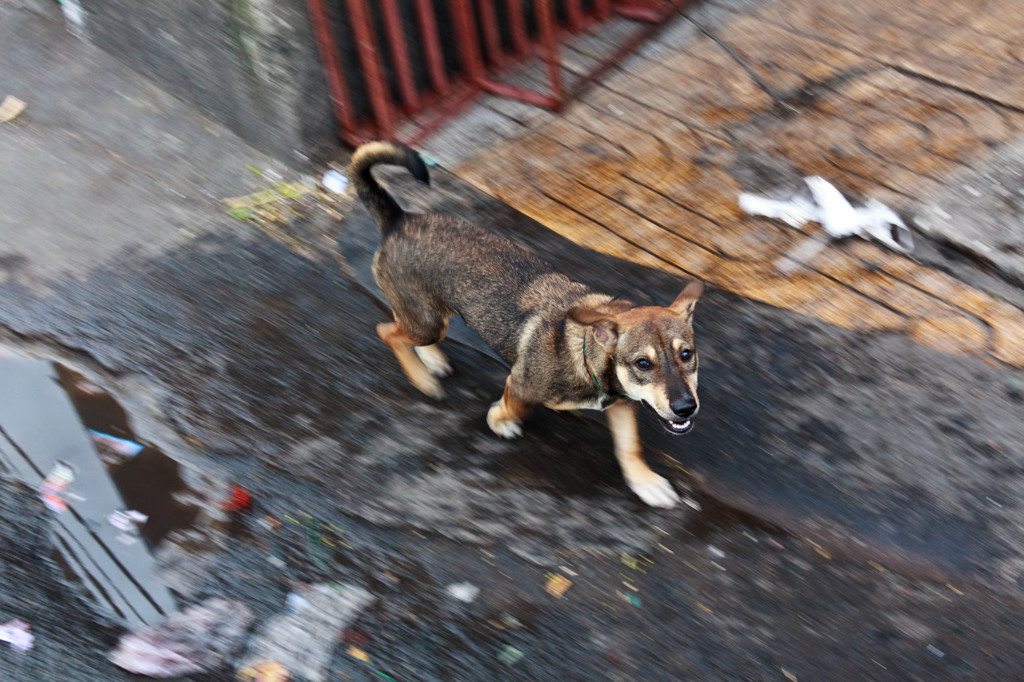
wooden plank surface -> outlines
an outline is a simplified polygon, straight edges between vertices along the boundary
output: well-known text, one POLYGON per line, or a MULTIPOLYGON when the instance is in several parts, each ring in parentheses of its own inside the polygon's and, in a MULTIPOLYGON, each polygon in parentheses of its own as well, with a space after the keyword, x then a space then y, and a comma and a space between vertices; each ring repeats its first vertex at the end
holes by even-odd
MULTIPOLYGON (((515 109, 490 98, 470 116, 475 143, 440 161, 466 180, 581 245, 658 268, 700 278, 751 298, 860 331, 897 331, 943 351, 975 353, 1014 366, 1024 366, 1024 314, 1020 309, 911 259, 859 240, 829 247, 805 267, 785 276, 774 267, 775 261, 816 230, 810 225, 802 232, 742 213, 737 203, 738 194, 796 187, 801 175, 821 175, 850 195, 876 198, 907 214, 924 198, 942 191, 943 183, 991 155, 992 148, 1021 136, 1024 126, 1024 10, 1015 1, 890 3, 875 0, 854 4, 816 0, 785 1, 715 7, 715 30, 792 108, 783 112, 718 43, 697 35, 694 26, 682 18, 558 116, 547 114, 516 116, 515 109), (502 129, 483 146, 475 134, 488 126, 502 129)), ((441 138, 467 133, 458 120, 441 138)), ((570 51, 565 67, 571 69, 581 60, 570 51)))

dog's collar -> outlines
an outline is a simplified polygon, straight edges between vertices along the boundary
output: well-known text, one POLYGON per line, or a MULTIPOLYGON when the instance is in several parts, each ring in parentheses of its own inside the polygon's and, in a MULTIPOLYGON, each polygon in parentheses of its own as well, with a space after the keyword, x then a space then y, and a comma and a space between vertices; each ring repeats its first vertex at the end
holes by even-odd
POLYGON ((588 375, 591 379, 597 389, 603 392, 604 390, 593 374, 590 368, 587 360, 586 345, 586 333, 584 333, 582 341, 583 359, 585 368, 588 375))

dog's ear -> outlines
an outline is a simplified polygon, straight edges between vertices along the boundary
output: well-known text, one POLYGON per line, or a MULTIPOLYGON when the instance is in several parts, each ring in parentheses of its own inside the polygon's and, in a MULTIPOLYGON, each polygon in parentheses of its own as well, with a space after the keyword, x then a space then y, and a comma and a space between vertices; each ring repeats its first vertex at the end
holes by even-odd
POLYGON ((669 307, 671 309, 686 318, 692 317, 697 302, 703 293, 705 288, 703 282, 699 280, 693 280, 686 286, 669 307))
POLYGON ((596 340, 608 351, 614 351, 618 338, 617 324, 605 314, 589 308, 572 308, 568 314, 569 318, 578 323, 589 326, 593 329, 596 340))

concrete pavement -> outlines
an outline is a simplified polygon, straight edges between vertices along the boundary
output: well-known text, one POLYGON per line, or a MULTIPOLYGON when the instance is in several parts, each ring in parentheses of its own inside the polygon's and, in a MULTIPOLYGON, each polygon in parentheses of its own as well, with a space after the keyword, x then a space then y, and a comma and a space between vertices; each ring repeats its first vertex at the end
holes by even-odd
MULTIPOLYGON (((398 679, 713 679, 826 679, 837 672, 865 679, 1020 676, 1024 668, 1019 632, 1024 570, 1024 468, 1020 467, 1024 375, 993 346, 977 349, 917 342, 910 299, 897 334, 858 325, 856 314, 840 325, 719 288, 708 295, 697 315, 704 405, 698 429, 687 438, 669 438, 644 422, 645 441, 655 465, 703 506, 668 512, 644 510, 620 484, 601 421, 541 412, 520 443, 490 438, 482 416, 501 385, 503 366, 467 332, 456 329, 450 403, 431 404, 408 387, 372 330, 385 315, 367 274, 376 237, 363 210, 326 197, 280 202, 275 213, 247 223, 228 216, 221 199, 273 186, 274 174, 301 179, 102 54, 34 16, 0 4, 0 88, 29 102, 25 115, 0 127, 0 330, 15 349, 77 366, 125 404, 139 435, 193 466, 222 472, 253 490, 259 508, 207 567, 186 601, 211 593, 243 598, 262 619, 278 610, 296 581, 351 579, 371 587, 382 605, 361 619, 356 637, 376 668, 368 668, 338 647, 330 679, 387 674, 398 679), (483 588, 479 603, 461 606, 446 598, 445 586, 466 579, 483 588), (543 590, 553 571, 575 583, 561 600, 543 590), (319 524, 322 555, 311 551, 307 518, 319 524), (497 657, 508 645, 525 654, 512 668, 497 657), (281 532, 256 523, 262 513, 282 521, 281 532)), ((486 168, 468 163, 435 170, 432 189, 393 173, 385 175, 405 204, 456 213, 521 240, 577 278, 638 301, 665 302, 683 282, 677 274, 639 264, 602 230, 571 232, 574 243, 521 215, 531 204, 502 205, 460 180, 486 168)), ((30 581, 12 568, 0 578, 0 618, 38 614, 38 651, 23 659, 0 648, 14 679, 118 679, 102 657, 113 630, 92 631, 83 606, 54 601, 69 586, 43 569, 30 581)), ((737 216, 724 194, 754 179, 775 167, 758 154, 737 154, 707 131, 701 199, 723 225, 737 216)), ((604 222, 631 217, 630 234, 646 240, 651 217, 673 202, 660 195, 647 204, 614 185, 632 171, 627 152, 641 138, 624 136, 602 190, 617 197, 592 207, 604 222)), ((921 290, 935 281, 965 295, 990 275, 965 261, 938 273, 918 263, 904 264, 921 290)), ((712 250, 697 248, 712 265, 738 243, 759 255, 766 222, 743 221, 712 250)), ((566 173, 544 172, 551 187, 579 186, 579 149, 545 147, 566 173)), ((584 218, 575 193, 558 195, 564 209, 536 213, 555 228, 584 218)), ((867 245, 849 245, 838 254, 858 266, 903 263, 867 245)), ((4 514, 4 538, 46 525, 34 512, 4 514)), ((580 108, 547 131, 572 147, 580 108)), ((30 505, 33 496, 4 488, 4 510, 30 505)), ((486 180, 533 191, 516 173, 489 173, 486 180)), ((1018 311, 1012 286, 996 310, 1018 311)), ((523 158, 512 141, 504 150, 513 169, 523 158)), ((802 279, 804 301, 824 296, 802 279)), ((674 146, 662 159, 690 163, 674 146)), ((39 563, 45 547, 23 552, 39 563)))

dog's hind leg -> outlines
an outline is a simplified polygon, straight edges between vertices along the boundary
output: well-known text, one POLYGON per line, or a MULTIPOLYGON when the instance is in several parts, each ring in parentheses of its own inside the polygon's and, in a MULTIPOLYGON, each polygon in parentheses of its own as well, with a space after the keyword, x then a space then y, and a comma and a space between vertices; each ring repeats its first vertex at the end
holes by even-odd
POLYGON ((447 365, 447 360, 433 343, 423 344, 420 337, 411 335, 401 322, 379 323, 376 330, 381 339, 391 348, 399 362, 403 371, 412 384, 427 395, 438 399, 443 398, 444 393, 440 383, 420 354, 422 348, 432 349, 425 352, 436 360, 438 355, 447 365))
POLYGON ((609 407, 606 411, 609 427, 613 437, 615 453, 627 485, 642 501, 651 506, 666 508, 674 507, 679 502, 679 497, 667 480, 650 469, 642 455, 642 447, 639 437, 635 404, 620 400, 609 407))
POLYGON ((532 411, 532 405, 516 397, 512 384, 511 374, 506 381, 506 385, 501 400, 495 402, 489 410, 487 416, 487 422, 492 431, 497 435, 504 438, 514 438, 522 435, 522 422, 532 411))

